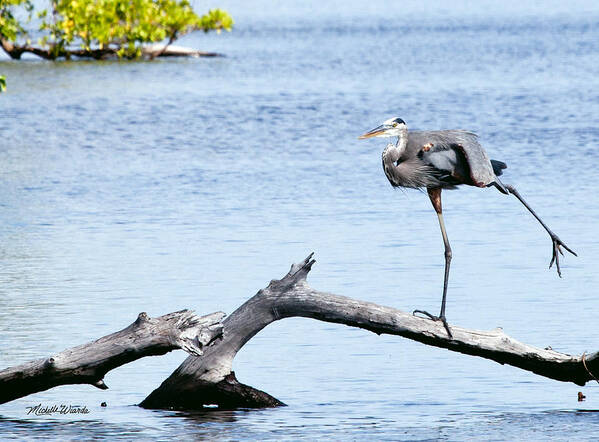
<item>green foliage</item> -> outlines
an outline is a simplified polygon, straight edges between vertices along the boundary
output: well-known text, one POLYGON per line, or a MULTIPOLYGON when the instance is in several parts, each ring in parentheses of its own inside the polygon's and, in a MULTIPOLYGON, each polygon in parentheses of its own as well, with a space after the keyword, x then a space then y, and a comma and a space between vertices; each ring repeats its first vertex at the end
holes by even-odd
MULTIPOLYGON (((116 51, 119 57, 133 58, 141 56, 141 44, 146 43, 158 42, 168 39, 169 43, 182 35, 195 30, 212 31, 231 30, 233 21, 229 14, 219 9, 211 10, 206 14, 199 16, 193 10, 188 0, 51 0, 51 12, 42 9, 37 15, 42 21, 40 29, 46 34, 39 40, 39 44, 50 49, 56 57, 65 54, 67 48, 78 47, 86 51, 112 49, 116 51)), ((5 21, 0 21, 0 35, 13 42, 22 30, 20 25, 9 12, 5 21)), ((0 5, 30 5, 30 0, 0 0, 0 5)), ((9 10, 0 6, 0 11, 9 10)))
POLYGON ((216 30, 219 34, 223 29, 229 31, 232 29, 234 22, 231 16, 226 12, 222 10, 218 9, 212 9, 206 14, 200 17, 199 24, 199 28, 207 32, 211 30, 216 30))
POLYGON ((0 75, 0 93, 5 91, 6 89, 6 80, 4 76, 0 75))
POLYGON ((12 41, 16 40, 17 36, 25 32, 20 22, 15 17, 12 10, 16 7, 22 7, 29 13, 33 11, 33 6, 30 0, 0 0, 0 36, 12 41))

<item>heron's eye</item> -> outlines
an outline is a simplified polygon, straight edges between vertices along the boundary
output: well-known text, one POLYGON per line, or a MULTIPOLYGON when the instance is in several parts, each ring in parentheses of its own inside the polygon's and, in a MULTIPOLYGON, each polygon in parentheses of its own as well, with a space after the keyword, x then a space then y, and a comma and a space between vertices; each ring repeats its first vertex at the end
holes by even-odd
POLYGON ((398 123, 397 122, 393 122, 395 123, 392 123, 392 127, 397 127, 398 123))

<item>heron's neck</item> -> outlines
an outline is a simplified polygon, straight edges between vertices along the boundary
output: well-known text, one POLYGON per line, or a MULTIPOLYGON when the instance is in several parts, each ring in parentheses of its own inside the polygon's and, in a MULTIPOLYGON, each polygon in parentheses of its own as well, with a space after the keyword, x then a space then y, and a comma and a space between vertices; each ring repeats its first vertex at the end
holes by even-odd
POLYGON ((404 152, 407 146, 408 136, 407 129, 403 129, 399 134, 397 140, 395 144, 389 144, 385 150, 386 152, 385 159, 391 163, 396 163, 400 158, 404 152))
POLYGON ((400 154, 404 152, 406 148, 408 139, 408 131, 406 127, 404 127, 400 132, 397 140, 396 145, 398 149, 400 152, 400 154))

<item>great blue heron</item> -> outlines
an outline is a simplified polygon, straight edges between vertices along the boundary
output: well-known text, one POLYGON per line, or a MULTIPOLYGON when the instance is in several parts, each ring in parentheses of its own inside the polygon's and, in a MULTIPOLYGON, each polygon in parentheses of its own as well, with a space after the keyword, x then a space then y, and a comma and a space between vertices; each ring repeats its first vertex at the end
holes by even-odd
POLYGON ((406 124, 401 118, 394 117, 359 137, 361 139, 376 137, 398 137, 395 144, 388 144, 382 154, 382 162, 385 175, 393 187, 426 188, 433 206, 437 214, 445 248, 445 268, 443 290, 440 314, 436 316, 422 310, 415 310, 414 314, 418 313, 423 314, 433 320, 442 322, 450 337, 453 337, 447 323, 445 313, 447 289, 452 252, 447 235, 442 214, 441 195, 442 189, 452 189, 462 184, 480 187, 494 186, 504 194, 513 194, 530 212, 539 222, 548 233, 553 243, 553 253, 549 268, 555 263, 558 275, 562 277, 559 262, 559 254, 563 254, 561 246, 576 256, 575 252, 565 245, 544 223, 513 186, 504 184, 498 178, 507 166, 503 162, 489 159, 485 151, 479 143, 476 134, 462 130, 418 131, 408 131, 406 124))

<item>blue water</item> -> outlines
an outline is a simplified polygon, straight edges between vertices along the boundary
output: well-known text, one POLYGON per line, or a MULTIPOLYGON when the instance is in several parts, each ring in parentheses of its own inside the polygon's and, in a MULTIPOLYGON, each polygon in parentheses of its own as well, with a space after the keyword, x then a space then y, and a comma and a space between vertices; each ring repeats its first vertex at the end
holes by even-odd
MULTIPOLYGON (((236 18, 235 31, 221 35, 193 34, 179 43, 227 54, 225 58, 159 60, 152 62, 45 62, 31 58, 17 62, 0 58, 0 72, 7 76, 9 91, 0 97, 0 368, 48 355, 126 327, 143 310, 154 316, 184 308, 229 312, 313 250, 318 261, 308 279, 314 288, 408 310, 439 308, 444 251, 436 218, 425 193, 392 190, 379 166, 384 140, 357 141, 357 136, 391 116, 400 116, 414 129, 466 128, 477 132, 491 157, 508 163, 504 181, 516 185, 542 217, 579 256, 563 258, 563 279, 547 268, 552 250, 547 235, 517 201, 492 189, 465 188, 444 193, 444 212, 453 253, 448 305, 449 323, 476 329, 501 328, 523 342, 574 354, 596 351, 599 238, 596 229, 599 212, 595 190, 599 176, 599 6, 593 2, 498 2, 416 2, 350 1, 245 2, 229 0, 201 7, 222 6, 236 18)), ((187 357, 182 351, 125 365, 106 375, 107 392, 86 385, 60 387, 0 406, 0 438, 219 439, 377 439, 592 440, 599 432, 599 388, 551 381, 514 368, 393 337, 306 319, 285 319, 260 332, 236 357, 234 368, 240 381, 271 393, 290 406, 280 409, 192 414, 142 410, 135 406, 187 357), (84 416, 34 417, 25 408, 39 403, 85 405, 91 412, 84 416), (577 403, 578 390, 588 398, 577 403)))

